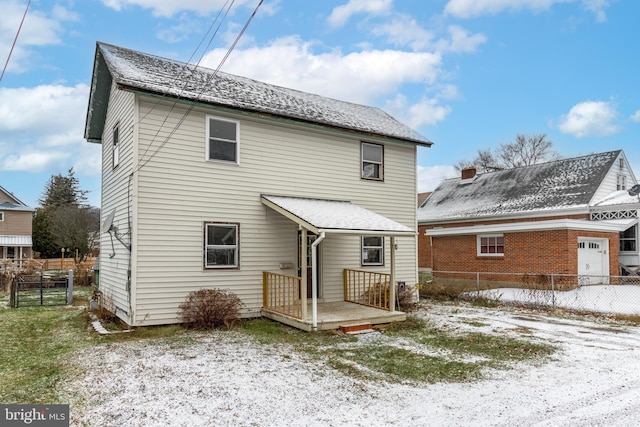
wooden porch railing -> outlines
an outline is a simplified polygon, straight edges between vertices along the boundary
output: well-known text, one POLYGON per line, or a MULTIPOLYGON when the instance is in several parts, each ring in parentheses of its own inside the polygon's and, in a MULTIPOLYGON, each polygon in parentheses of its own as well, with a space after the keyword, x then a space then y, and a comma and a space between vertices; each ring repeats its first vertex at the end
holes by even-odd
POLYGON ((356 270, 344 269, 344 300, 350 302, 382 309, 389 310, 389 306, 390 274, 356 270))
POLYGON ((301 277, 283 275, 269 272, 263 272, 263 308, 302 320, 302 308, 300 296, 301 277))

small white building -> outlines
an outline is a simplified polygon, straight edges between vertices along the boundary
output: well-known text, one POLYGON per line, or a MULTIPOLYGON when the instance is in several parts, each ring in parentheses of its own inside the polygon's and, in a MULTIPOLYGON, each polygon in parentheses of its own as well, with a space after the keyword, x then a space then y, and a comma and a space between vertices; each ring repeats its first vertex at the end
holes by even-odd
MULTIPOLYGON (((265 315, 307 329, 336 327, 338 320, 327 317, 331 306, 354 302, 378 307, 360 317, 370 322, 403 319, 405 314, 395 311, 395 282, 417 283, 416 159, 418 146, 428 147, 433 143, 379 109, 331 99, 186 64, 98 42, 96 51, 85 133, 86 141, 102 144, 102 221, 100 283, 104 305, 131 326, 176 323, 179 305, 190 292, 203 288, 227 289, 238 295, 245 305, 245 316, 265 315)), ((363 305, 351 305, 345 311, 354 312, 363 305)))

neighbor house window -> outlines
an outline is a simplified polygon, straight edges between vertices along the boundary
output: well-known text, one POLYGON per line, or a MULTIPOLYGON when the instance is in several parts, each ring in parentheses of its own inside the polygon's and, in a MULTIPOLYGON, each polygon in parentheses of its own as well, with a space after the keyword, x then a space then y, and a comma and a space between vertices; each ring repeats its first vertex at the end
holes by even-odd
POLYGON ((626 176, 624 175, 619 174, 618 176, 617 174, 617 190, 626 190, 626 176))
POLYGON ((0 212, 0 221, 4 221, 4 212, 0 212))
POLYGON ((363 179, 382 180, 383 178, 383 146, 377 144, 365 143, 363 142, 361 147, 362 167, 361 175, 363 179))
POLYGON ((620 252, 637 252, 637 225, 635 225, 620 233, 620 252))
POLYGON ((239 155, 239 124, 235 121, 213 117, 207 117, 207 138, 206 155, 208 160, 214 160, 238 163, 239 155))
POLYGON ((384 265, 384 238, 380 236, 363 236, 361 241, 362 251, 362 266, 373 265, 384 265))
POLYGON ((238 242, 239 232, 239 228, 238 224, 216 223, 205 223, 205 268, 238 268, 239 251, 238 242))
POLYGON ((119 137, 119 125, 116 125, 113 129, 113 134, 112 157, 112 167, 115 168, 118 166, 119 162, 119 152, 120 148, 119 137))
POLYGON ((504 255, 504 239, 503 235, 486 235, 482 236, 478 236, 477 240, 478 246, 478 255, 487 256, 499 256, 504 255))

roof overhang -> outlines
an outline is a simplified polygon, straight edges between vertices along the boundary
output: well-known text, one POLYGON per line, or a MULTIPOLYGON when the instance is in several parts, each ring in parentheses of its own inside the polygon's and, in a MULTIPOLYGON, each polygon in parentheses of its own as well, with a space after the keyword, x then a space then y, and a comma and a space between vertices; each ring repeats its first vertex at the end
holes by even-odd
POLYGON ((569 219, 562 219, 543 221, 535 221, 511 223, 492 224, 457 227, 439 228, 427 229, 424 235, 433 236, 469 235, 493 233, 543 231, 552 230, 574 230, 604 232, 622 232, 637 223, 639 219, 621 219, 613 220, 593 221, 569 219))
POLYGON ((348 201, 326 200, 306 198, 268 195, 261 195, 261 202, 265 205, 296 223, 301 227, 313 233, 386 236, 416 236, 416 231, 404 225, 348 201))
POLYGON ((4 246, 27 247, 32 247, 32 236, 26 236, 20 235, 16 236, 12 235, 0 235, 0 246, 4 246))

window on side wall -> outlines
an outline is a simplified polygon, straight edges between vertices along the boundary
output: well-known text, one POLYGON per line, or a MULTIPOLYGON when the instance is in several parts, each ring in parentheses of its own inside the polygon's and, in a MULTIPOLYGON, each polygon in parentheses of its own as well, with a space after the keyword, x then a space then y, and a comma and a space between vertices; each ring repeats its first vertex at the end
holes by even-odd
POLYGON ((238 122, 232 120, 209 116, 207 118, 207 133, 206 156, 207 160, 212 160, 236 163, 239 163, 239 126, 238 122))
POLYGON ((4 212, 0 211, 0 221, 4 221, 4 212))
POLYGON ((635 225, 620 233, 620 252, 637 252, 637 225, 635 225))
POLYGON ((120 148, 119 135, 119 124, 117 124, 113 129, 113 134, 112 157, 112 166, 114 170, 119 164, 119 152, 120 148))
POLYGON ((363 236, 361 240, 362 254, 361 266, 379 266, 384 265, 384 237, 380 236, 363 236))
POLYGON ((363 179, 378 180, 383 180, 383 145, 367 143, 363 142, 361 145, 361 155, 362 165, 361 176, 363 179))
POLYGON ((617 175, 617 190, 626 190, 626 176, 621 174, 617 175))
POLYGON ((502 234, 496 234, 494 235, 487 235, 477 236, 477 252, 478 256, 504 256, 504 238, 502 234))
POLYGON ((204 260, 205 268, 210 269, 226 269, 239 267, 239 225, 228 223, 205 223, 204 237, 205 243, 204 260))

